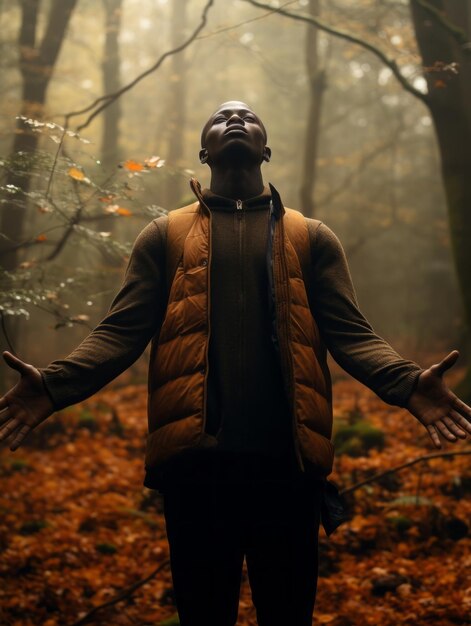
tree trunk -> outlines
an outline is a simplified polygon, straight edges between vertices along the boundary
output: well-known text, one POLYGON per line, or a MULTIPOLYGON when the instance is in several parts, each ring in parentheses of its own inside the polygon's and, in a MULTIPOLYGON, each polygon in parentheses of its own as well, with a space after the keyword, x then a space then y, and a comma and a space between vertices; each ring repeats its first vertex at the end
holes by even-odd
MULTIPOLYGON (((37 119, 42 117, 47 90, 62 44, 69 20, 77 0, 54 0, 51 7, 44 37, 40 45, 36 45, 37 18, 40 4, 39 0, 21 0, 22 19, 18 40, 20 69, 23 81, 22 92, 22 103, 20 115, 37 119)), ((0 238, 0 264, 2 268, 9 270, 15 269, 18 261, 17 245, 21 239, 26 208, 26 203, 7 202, 0 208, 0 230, 6 238, 0 238)), ((39 138, 38 133, 32 133, 22 120, 18 120, 11 156, 13 160, 19 152, 32 153, 36 150, 39 138)), ((31 180, 28 172, 19 167, 19 173, 14 166, 6 178, 5 185, 12 185, 21 188, 23 192, 29 192, 31 180)))
MULTIPOLYGON (((171 84, 168 123, 168 145, 166 159, 170 170, 175 169, 174 173, 167 172, 167 178, 165 194, 165 205, 170 209, 177 207, 181 202, 184 191, 188 187, 178 170, 182 167, 184 152, 184 127, 186 119, 186 78, 187 64, 184 51, 171 57, 171 84)), ((172 5, 171 30, 171 48, 179 45, 184 37, 187 19, 187 0, 173 0, 172 5)))
MULTIPOLYGON (((122 0, 103 0, 105 12, 105 37, 104 54, 102 63, 103 77, 103 93, 108 94, 116 92, 121 88, 120 66, 119 34, 121 25, 122 7, 122 0)), ((121 116, 120 100, 118 100, 104 110, 102 141, 102 162, 105 169, 110 170, 117 165, 120 159, 119 146, 119 123, 121 116)))
MULTIPOLYGON (((467 357, 471 357, 471 244, 471 179, 469 173, 471 162, 471 52, 461 44, 449 25, 454 24, 463 30, 463 35, 469 43, 471 36, 471 11, 469 3, 450 0, 428 0, 428 4, 440 11, 441 19, 415 0, 411 0, 413 22, 423 63, 429 92, 427 103, 432 116, 440 149, 442 173, 447 200, 451 241, 458 279, 462 293, 465 321, 467 328, 467 357), (458 75, 445 66, 451 63, 458 63, 458 75)), ((458 391, 465 401, 471 402, 471 367, 458 391)))
MULTIPOLYGON (((38 16, 40 4, 39 0, 21 0, 21 25, 18 38, 19 63, 22 80, 22 103, 19 115, 41 120, 48 87, 61 47, 69 21, 77 0, 53 0, 42 42, 38 45, 36 41, 38 16)), ((16 270, 19 260, 18 246, 23 235, 23 227, 26 219, 27 201, 21 193, 16 193, 11 201, 11 196, 3 198, 7 201, 0 206, 0 231, 3 235, 0 239, 0 267, 5 270, 16 270)), ((29 169, 22 156, 21 161, 17 158, 19 153, 33 154, 38 145, 39 137, 19 118, 14 138, 10 160, 12 164, 4 184, 20 188, 23 193, 30 191, 31 181, 29 169)), ((9 340, 14 348, 18 348, 18 325, 16 319, 8 327, 9 340)), ((2 347, 9 348, 2 333, 1 341, 2 347)))
MULTIPOLYGON (((300 195, 300 205, 304 214, 309 217, 314 217, 315 211, 315 205, 313 193, 316 175, 316 169, 320 132, 320 123, 323 95, 326 87, 325 72, 320 66, 318 44, 319 30, 308 23, 306 33, 306 65, 309 89, 308 113, 306 127, 304 154, 300 195)), ((309 13, 313 16, 319 16, 319 0, 309 0, 309 13)))

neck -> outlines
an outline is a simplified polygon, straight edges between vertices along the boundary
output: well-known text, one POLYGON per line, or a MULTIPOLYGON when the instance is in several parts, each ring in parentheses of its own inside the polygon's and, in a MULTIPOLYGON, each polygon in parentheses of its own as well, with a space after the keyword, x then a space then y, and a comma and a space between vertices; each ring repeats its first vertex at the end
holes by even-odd
POLYGON ((260 168, 252 169, 246 169, 238 168, 219 170, 213 166, 211 173, 211 179, 210 188, 213 193, 236 200, 239 199, 244 200, 261 194, 264 188, 264 185, 260 168))

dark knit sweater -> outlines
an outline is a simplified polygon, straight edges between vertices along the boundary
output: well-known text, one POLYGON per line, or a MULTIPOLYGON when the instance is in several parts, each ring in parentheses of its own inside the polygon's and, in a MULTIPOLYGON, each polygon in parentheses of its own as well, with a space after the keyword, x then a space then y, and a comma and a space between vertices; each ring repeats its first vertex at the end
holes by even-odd
MULTIPOLYGON (((204 198, 211 211, 212 247, 210 302, 211 331, 209 349, 208 396, 206 430, 218 438, 221 453, 280 458, 291 458, 291 435, 288 406, 284 395, 280 368, 270 336, 271 326, 268 305, 268 285, 266 255, 268 228, 269 192, 243 202, 240 210, 234 200, 217 196, 205 189, 204 198)), ((152 337, 158 332, 165 313, 166 284, 165 255, 167 217, 161 217, 150 223, 136 239, 123 283, 105 318, 66 359, 54 361, 40 373, 57 410, 89 397, 131 365, 141 354, 152 337)), ((334 358, 346 371, 369 387, 384 400, 393 405, 404 406, 413 390, 422 369, 415 363, 401 358, 390 345, 376 334, 359 309, 344 253, 339 240, 326 225, 308 219, 312 263, 311 284, 307 285, 312 311, 325 344, 334 358)), ((154 479, 148 475, 145 485, 154 486, 154 479)), ((190 464, 193 453, 189 451, 190 464)))

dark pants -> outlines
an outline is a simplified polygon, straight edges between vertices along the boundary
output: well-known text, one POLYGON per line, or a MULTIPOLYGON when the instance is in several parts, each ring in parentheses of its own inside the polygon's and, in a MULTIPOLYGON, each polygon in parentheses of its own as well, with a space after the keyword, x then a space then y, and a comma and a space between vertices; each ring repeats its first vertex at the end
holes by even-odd
POLYGON ((237 620, 241 574, 245 555, 251 589, 259 626, 311 626, 317 585, 319 512, 321 494, 316 482, 298 479, 266 481, 258 480, 235 482, 221 480, 176 485, 164 492, 164 505, 175 597, 182 626, 234 626, 237 620))

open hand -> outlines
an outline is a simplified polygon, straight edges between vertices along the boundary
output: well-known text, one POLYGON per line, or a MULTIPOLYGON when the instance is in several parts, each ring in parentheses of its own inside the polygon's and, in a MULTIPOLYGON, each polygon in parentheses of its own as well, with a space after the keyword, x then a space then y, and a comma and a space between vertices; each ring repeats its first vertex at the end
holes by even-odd
POLYGON ((9 352, 5 351, 2 356, 8 365, 20 373, 21 377, 17 384, 0 399, 0 441, 8 440, 12 451, 17 449, 29 432, 50 416, 54 411, 53 405, 44 386, 40 372, 33 366, 24 362, 9 352))
POLYGON ((443 380, 443 373, 454 365, 459 356, 459 352, 455 349, 445 357, 440 363, 433 365, 420 374, 417 386, 407 403, 406 407, 426 428, 435 446, 441 448, 440 434, 446 441, 455 442, 471 434, 471 408, 457 397, 447 386, 443 380))

